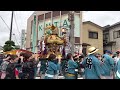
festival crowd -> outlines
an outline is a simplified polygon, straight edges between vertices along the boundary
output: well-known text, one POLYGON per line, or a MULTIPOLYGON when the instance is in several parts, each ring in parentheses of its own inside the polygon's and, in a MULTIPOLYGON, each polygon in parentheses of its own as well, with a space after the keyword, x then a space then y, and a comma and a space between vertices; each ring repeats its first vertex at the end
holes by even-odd
POLYGON ((9 54, 0 56, 0 79, 36 79, 36 77, 40 77, 40 79, 58 79, 59 76, 64 76, 64 79, 78 79, 79 76, 83 78, 84 79, 119 79, 120 77, 120 51, 117 51, 114 53, 110 51, 106 50, 104 54, 102 55, 96 52, 100 49, 98 49, 94 47, 90 47, 88 50, 88 54, 86 56, 82 54, 77 55, 73 55, 70 53, 68 53, 66 57, 64 59, 60 57, 58 57, 54 54, 50 54, 48 58, 46 59, 42 59, 35 56, 35 54, 33 54, 23 53, 23 52, 16 55, 11 55, 9 54))

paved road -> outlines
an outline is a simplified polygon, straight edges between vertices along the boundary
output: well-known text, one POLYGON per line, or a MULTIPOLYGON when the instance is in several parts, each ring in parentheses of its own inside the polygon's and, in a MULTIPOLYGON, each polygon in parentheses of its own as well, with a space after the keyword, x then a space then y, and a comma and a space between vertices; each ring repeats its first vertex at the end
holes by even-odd
MULTIPOLYGON (((58 76, 58 79, 64 79, 64 76, 58 76)), ((36 77, 36 79, 40 79, 40 77, 36 77)))
MULTIPOLYGON (((58 79, 64 79, 64 76, 58 76, 58 79)), ((83 79, 83 77, 79 77, 78 79, 83 79)), ((36 77, 36 79, 40 79, 40 77, 36 77)))

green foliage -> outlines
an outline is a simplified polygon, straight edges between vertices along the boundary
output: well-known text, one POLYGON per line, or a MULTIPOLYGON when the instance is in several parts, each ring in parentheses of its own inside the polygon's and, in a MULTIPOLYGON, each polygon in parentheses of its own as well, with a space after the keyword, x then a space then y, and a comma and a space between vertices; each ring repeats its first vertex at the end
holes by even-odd
POLYGON ((12 41, 6 41, 5 44, 8 45, 15 46, 15 43, 12 41))
POLYGON ((13 50, 14 48, 15 50, 15 43, 12 41, 6 41, 4 47, 3 45, 3 50, 4 52, 13 50))

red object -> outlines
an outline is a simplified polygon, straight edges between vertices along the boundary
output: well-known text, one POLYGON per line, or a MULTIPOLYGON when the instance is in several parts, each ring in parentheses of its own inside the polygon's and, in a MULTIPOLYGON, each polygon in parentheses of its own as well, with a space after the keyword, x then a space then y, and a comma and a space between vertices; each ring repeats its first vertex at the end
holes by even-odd
POLYGON ((19 74, 19 70, 18 72, 17 68, 15 68, 15 76, 18 76, 19 74))
POLYGON ((120 50, 117 50, 117 52, 120 52, 120 50))

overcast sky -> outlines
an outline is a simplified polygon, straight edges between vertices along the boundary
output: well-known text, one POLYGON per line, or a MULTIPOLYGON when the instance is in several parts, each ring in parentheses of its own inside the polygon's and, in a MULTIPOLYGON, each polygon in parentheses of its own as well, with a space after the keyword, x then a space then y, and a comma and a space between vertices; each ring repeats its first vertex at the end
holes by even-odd
MULTIPOLYGON (((85 11, 83 14, 83 21, 91 21, 101 26, 104 26, 110 24, 110 25, 120 21, 120 11, 85 11)), ((13 33, 16 34, 12 36, 12 41, 13 39, 16 43, 17 44, 21 45, 20 44, 20 34, 22 29, 26 29, 27 27, 27 20, 29 17, 33 12, 34 11, 15 11, 14 14, 13 29, 13 33), (15 24, 15 20, 16 18, 16 22, 15 24), (17 26, 16 24, 17 22, 17 26)), ((9 31, 11 20, 11 11, 0 11, 0 47, 1 45, 3 46, 5 42, 5 41, 9 40, 9 35, 10 29, 9 31), (6 24, 2 21, 4 20, 6 23, 6 24), (2 16, 3 20, 1 18, 2 16), (7 26, 8 24, 8 28, 7 26)))
MULTIPOLYGON (((13 34, 14 34, 16 35, 12 35, 12 40, 16 42, 16 44, 19 44, 20 46, 20 37, 21 35, 20 34, 22 29, 26 29, 27 25, 27 20, 29 16, 34 12, 32 11, 14 11, 13 26, 13 34)), ((1 15, 0 20, 0 45, 3 46, 5 42, 5 41, 9 40, 9 36, 10 30, 9 30, 11 22, 11 16, 12 12, 10 11, 0 11, 0 17, 1 15), (5 20, 6 24, 4 22, 5 20), (3 17, 3 21, 2 19, 3 17), (8 24, 8 28, 7 26, 8 24)))

